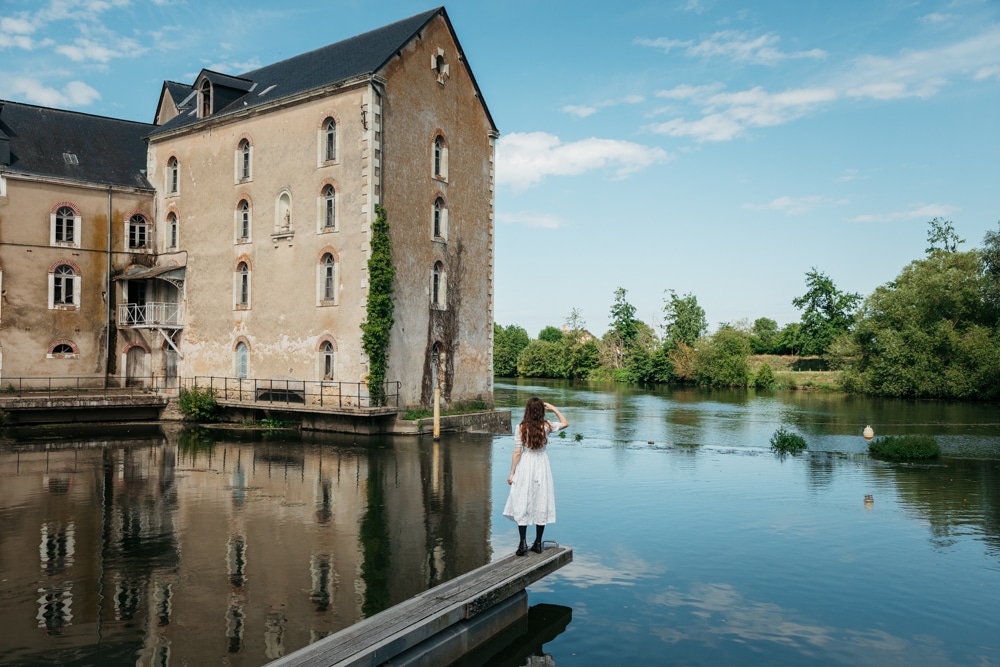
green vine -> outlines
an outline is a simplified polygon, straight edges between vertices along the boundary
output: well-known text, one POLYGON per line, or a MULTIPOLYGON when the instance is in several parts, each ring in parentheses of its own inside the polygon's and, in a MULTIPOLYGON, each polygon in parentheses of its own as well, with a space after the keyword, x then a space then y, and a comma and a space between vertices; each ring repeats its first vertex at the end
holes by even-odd
POLYGON ((392 261, 392 245, 385 210, 377 204, 375 210, 377 216, 371 227, 371 253, 368 263, 369 289, 367 298, 366 319, 362 324, 362 346, 369 359, 368 389, 372 405, 385 405, 387 397, 385 383, 390 335, 394 322, 393 282, 396 270, 392 261))

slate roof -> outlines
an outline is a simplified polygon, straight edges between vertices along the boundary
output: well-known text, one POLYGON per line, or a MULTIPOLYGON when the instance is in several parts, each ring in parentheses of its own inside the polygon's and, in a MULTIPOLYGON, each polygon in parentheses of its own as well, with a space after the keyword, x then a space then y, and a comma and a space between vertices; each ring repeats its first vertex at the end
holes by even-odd
MULTIPOLYGON (((456 36, 443 6, 309 52, 233 77, 205 70, 198 77, 206 76, 216 85, 222 85, 245 93, 238 96, 222 108, 216 108, 210 118, 216 118, 325 86, 376 73, 401 49, 439 13, 444 17, 453 36, 456 36), (243 86, 247 82, 252 83, 252 89, 243 86)), ((151 136, 198 122, 196 105, 192 104, 177 116, 151 132, 151 136)))
MULTIPOLYGON (((7 101, 0 101, 0 134, 5 135, 9 155, 0 160, 0 171, 46 177, 54 177, 98 184, 153 189, 141 172, 146 168, 147 145, 144 138, 155 126, 148 124, 122 120, 7 101)), ((5 152, 0 146, 0 157, 5 152)))

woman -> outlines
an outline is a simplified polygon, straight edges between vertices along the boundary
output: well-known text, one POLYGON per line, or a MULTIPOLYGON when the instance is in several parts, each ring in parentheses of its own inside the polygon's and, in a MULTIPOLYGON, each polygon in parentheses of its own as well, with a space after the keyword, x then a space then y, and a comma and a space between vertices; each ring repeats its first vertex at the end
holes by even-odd
POLYGON ((517 523, 521 541, 515 555, 522 556, 527 554, 526 532, 528 523, 536 526, 535 540, 530 549, 538 554, 542 552, 542 536, 546 524, 555 522, 555 499, 550 465, 546 450, 548 434, 568 427, 569 423, 557 408, 535 396, 526 403, 523 419, 514 432, 514 449, 508 483, 511 487, 503 515, 517 523), (545 419, 546 410, 553 411, 559 420, 558 424, 545 419))

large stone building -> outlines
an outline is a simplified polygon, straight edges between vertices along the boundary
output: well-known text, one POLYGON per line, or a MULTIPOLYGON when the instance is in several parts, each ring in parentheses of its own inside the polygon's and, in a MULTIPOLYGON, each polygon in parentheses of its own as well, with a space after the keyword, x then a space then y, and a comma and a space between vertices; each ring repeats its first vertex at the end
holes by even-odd
POLYGON ((190 85, 165 82, 152 127, 9 103, 0 114, 0 279, 4 293, 0 322, 3 376, 107 374, 122 381, 147 377, 220 377, 304 381, 336 395, 343 383, 363 383, 368 371, 359 328, 366 315, 371 226, 379 205, 386 211, 393 243, 395 324, 391 332, 387 380, 400 383, 398 405, 428 404, 437 386, 447 402, 479 398, 492 403, 493 161, 497 132, 444 8, 439 8, 236 77, 204 69, 190 85), (77 148, 73 126, 86 122, 120 138, 77 148), (44 140, 51 130, 32 120, 32 113, 66 127, 62 142, 44 140), (40 177, 21 152, 26 151, 52 167, 40 177), (76 171, 59 163, 73 150, 84 152, 76 171), (73 210, 74 242, 65 239, 65 209, 73 210), (126 171, 112 176, 90 166, 90 160, 126 171), (73 364, 41 364, 48 357, 72 357, 73 364))

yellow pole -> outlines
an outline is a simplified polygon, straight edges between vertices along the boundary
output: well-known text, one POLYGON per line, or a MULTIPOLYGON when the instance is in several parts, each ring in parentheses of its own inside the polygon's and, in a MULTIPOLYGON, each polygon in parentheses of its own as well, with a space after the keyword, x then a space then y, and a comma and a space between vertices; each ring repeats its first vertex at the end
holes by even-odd
POLYGON ((438 440, 440 436, 440 387, 436 387, 434 392, 433 421, 433 439, 438 440))

